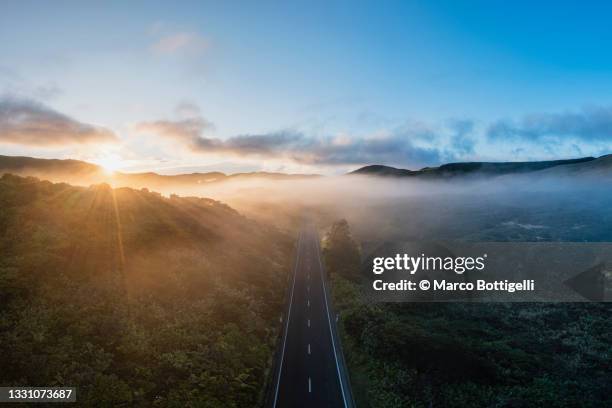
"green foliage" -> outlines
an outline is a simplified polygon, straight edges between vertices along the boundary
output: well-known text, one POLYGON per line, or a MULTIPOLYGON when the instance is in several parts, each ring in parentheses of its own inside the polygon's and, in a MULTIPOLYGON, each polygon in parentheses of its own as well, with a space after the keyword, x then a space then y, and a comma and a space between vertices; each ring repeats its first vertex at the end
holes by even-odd
POLYGON ((272 353, 272 344, 279 328, 278 318, 282 305, 282 291, 290 261, 291 240, 276 231, 250 221, 223 204, 208 199, 172 197, 168 199, 144 190, 114 189, 104 185, 81 188, 6 175, 0 179, 0 315, 0 385, 77 386, 80 406, 248 407, 258 406, 272 353))
POLYGON ((612 342, 609 318, 612 306, 605 303, 563 304, 518 303, 508 304, 474 304, 452 303, 444 304, 402 303, 372 304, 363 296, 358 282, 347 279, 341 271, 345 270, 326 257, 327 267, 331 274, 334 303, 341 315, 339 330, 357 404, 361 407, 561 407, 599 407, 612 405, 609 389, 610 378, 609 365, 612 342))
POLYGON ((351 235, 349 226, 347 220, 340 220, 332 225, 331 229, 325 236, 323 254, 330 271, 341 275, 348 279, 355 280, 359 280, 360 262, 360 257, 359 248, 357 244, 353 239, 351 235))
MULTIPOLYGON (((604 304, 498 304, 396 304, 370 305, 357 302, 351 304, 345 299, 342 305, 342 337, 351 373, 362 379, 359 386, 367 388, 362 399, 363 406, 386 406, 380 399, 396 398, 414 402, 415 406, 497 406, 527 407, 536 406, 571 407, 582 406, 599 407, 611 400, 606 390, 609 380, 608 364, 612 342, 608 335, 611 306, 604 304), (385 377, 390 365, 397 372, 410 374, 385 377), (382 383, 380 378, 394 378, 393 384, 382 383)), ((337 277, 333 288, 354 284, 337 277)), ((338 295, 349 292, 343 288, 338 295)))

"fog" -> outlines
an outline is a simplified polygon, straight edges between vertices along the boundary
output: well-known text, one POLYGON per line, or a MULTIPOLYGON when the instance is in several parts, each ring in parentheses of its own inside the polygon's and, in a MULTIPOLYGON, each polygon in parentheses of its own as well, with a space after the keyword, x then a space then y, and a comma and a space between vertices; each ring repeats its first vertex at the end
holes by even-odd
POLYGON ((441 180, 402 179, 351 175, 302 179, 270 180, 259 178, 212 183, 196 188, 178 187, 171 192, 181 195, 205 196, 224 202, 251 218, 285 229, 296 228, 302 216, 307 215, 315 218, 323 229, 340 218, 348 220, 357 238, 362 242, 413 239, 448 239, 542 241, 568 240, 573 241, 606 241, 612 239, 609 232, 612 222, 612 196, 606 182, 595 179, 554 176, 535 177, 531 175, 441 180))
POLYGON ((365 176, 361 175, 313 176, 258 173, 230 175, 215 173, 163 176, 153 173, 106 173, 96 166, 74 162, 74 172, 63 162, 61 168, 47 167, 43 169, 24 166, 9 171, 16 174, 36 176, 41 179, 86 186, 93 184, 107 183, 114 187, 144 188, 166 195, 207 197, 227 204, 247 217, 292 233, 296 232, 304 216, 314 217, 323 231, 338 219, 347 219, 356 237, 363 243, 370 241, 440 239, 547 241, 553 240, 608 241, 612 230, 612 195, 609 191, 610 173, 606 168, 598 173, 580 174, 554 169, 515 175, 459 176, 447 178, 365 176))

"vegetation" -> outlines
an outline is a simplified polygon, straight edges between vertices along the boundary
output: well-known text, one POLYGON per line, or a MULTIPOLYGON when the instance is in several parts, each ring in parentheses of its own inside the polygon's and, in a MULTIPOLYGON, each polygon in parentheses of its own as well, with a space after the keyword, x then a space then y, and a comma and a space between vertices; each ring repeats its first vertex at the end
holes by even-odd
POLYGON ((352 242, 353 248, 345 251, 325 250, 325 261, 331 274, 334 303, 342 316, 339 322, 342 341, 358 407, 597 407, 611 406, 609 365, 612 342, 609 317, 612 307, 605 303, 567 304, 473 304, 451 303, 447 304, 403 303, 371 304, 364 298, 359 284, 341 263, 353 265, 359 260, 345 258, 347 254, 358 254, 358 248, 345 222, 340 222, 325 239, 328 248, 337 247, 336 240, 343 245, 352 242))
POLYGON ((356 243, 351 236, 349 226, 347 220, 342 220, 333 224, 330 230, 326 236, 326 241, 324 245, 323 253, 329 269, 346 278, 352 280, 359 280, 360 258, 359 249, 356 243))
POLYGON ((198 198, 163 197, 147 190, 113 189, 107 185, 80 188, 9 175, 0 178, 0 342, 0 381, 1 385, 77 386, 80 406, 252 407, 260 404, 279 324, 278 319, 283 301, 283 290, 290 262, 292 240, 277 231, 248 220, 230 208, 213 200, 198 198))

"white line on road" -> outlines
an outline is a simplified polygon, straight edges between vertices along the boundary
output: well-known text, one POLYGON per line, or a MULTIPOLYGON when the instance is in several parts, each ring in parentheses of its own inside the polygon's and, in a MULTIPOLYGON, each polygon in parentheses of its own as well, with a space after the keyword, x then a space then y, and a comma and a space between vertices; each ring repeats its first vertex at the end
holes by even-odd
POLYGON ((308 381, 308 392, 311 393, 312 391, 311 379, 309 376, 308 381))
POLYGON ((308 319, 307 322, 308 327, 310 327, 310 319, 308 319))
POLYGON ((311 348, 309 343, 308 345, 308 353, 310 356, 311 352, 311 348))
POLYGON ((310 302, 311 301, 307 300, 307 306, 310 307, 310 302))

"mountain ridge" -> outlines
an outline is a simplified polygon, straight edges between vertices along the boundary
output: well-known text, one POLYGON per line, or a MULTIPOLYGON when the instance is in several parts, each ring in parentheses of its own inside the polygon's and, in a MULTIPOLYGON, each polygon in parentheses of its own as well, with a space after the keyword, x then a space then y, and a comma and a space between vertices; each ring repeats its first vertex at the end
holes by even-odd
MULTIPOLYGON (((281 180, 294 180, 324 177, 318 174, 310 174, 270 172, 259 171, 228 174, 219 171, 186 173, 170 175, 161 174, 154 172, 126 173, 118 171, 109 173, 101 166, 83 161, 71 159, 46 159, 23 156, 12 156, 0 155, 0 174, 11 173, 23 176, 32 176, 55 181, 64 181, 74 183, 77 179, 81 180, 80 184, 95 184, 103 182, 112 182, 119 185, 139 187, 161 187, 171 185, 194 186, 229 181, 258 179, 281 180)), ((410 177, 430 179, 441 179, 482 176, 490 177, 515 174, 538 173, 544 175, 612 175, 612 154, 596 157, 589 156, 580 158, 542 161, 502 162, 460 162, 448 163, 435 167, 425 167, 418 170, 412 170, 379 164, 367 165, 344 175, 359 175, 372 177, 403 178, 410 177)))
POLYGON ((572 174, 589 173, 595 170, 602 171, 612 170, 612 154, 598 157, 585 157, 573 159, 541 161, 506 162, 461 162, 444 164, 437 167, 426 167, 419 170, 411 170, 382 165, 373 165, 365 166, 348 173, 348 175, 361 175, 375 177, 386 177, 401 178, 405 177, 442 178, 477 176, 495 176, 541 172, 545 174, 554 174, 553 169, 557 172, 564 169, 571 170, 572 174))
POLYGON ((153 172, 129 173, 117 171, 110 173, 101 166, 84 161, 69 159, 47 159, 24 156, 12 156, 0 155, 0 174, 9 173, 25 176, 32 176, 55 181, 65 181, 70 182, 80 178, 87 184, 94 184, 111 181, 115 183, 137 186, 148 187, 145 183, 152 183, 158 185, 176 184, 197 185, 223 181, 258 178, 273 179, 297 179, 321 177, 317 174, 295 174, 259 171, 228 174, 216 171, 202 173, 198 172, 170 175, 166 175, 153 172))

